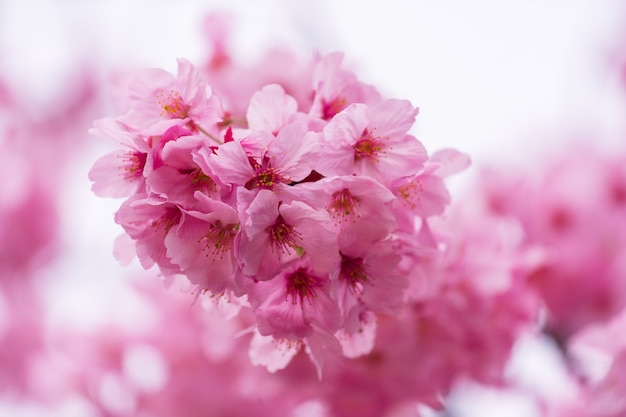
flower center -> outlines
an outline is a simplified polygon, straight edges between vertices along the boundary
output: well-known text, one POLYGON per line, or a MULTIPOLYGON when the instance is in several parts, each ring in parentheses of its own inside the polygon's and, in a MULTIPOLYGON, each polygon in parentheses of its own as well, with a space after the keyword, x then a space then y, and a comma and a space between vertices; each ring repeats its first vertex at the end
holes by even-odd
POLYGON ((310 305, 315 297, 316 299, 316 288, 320 287, 320 282, 318 277, 309 274, 306 268, 301 268, 287 276, 287 289, 286 296, 287 298, 291 297, 292 304, 298 303, 298 301, 302 304, 305 298, 310 305))
POLYGON ((364 283, 372 283, 365 270, 364 260, 361 258, 354 258, 341 254, 341 270, 339 276, 340 279, 344 279, 349 286, 350 290, 354 292, 357 290, 362 291, 364 283))
POLYGON ((335 115, 343 110, 346 106, 347 102, 345 98, 337 97, 332 100, 328 102, 324 100, 322 102, 322 117, 324 120, 328 120, 332 119, 335 115))
POLYGON ((300 250, 300 248, 298 244, 301 239, 301 235, 295 230, 293 226, 286 223, 281 215, 279 215, 274 225, 268 227, 270 236, 270 241, 272 245, 272 248, 276 248, 280 254, 285 254, 289 253, 291 249, 300 250))
POLYGON ((192 185, 192 189, 195 191, 212 192, 217 191, 217 186, 215 182, 199 168, 196 168, 187 172, 187 173, 192 185))
POLYGON ((421 195, 423 192, 423 186, 421 182, 417 179, 412 181, 408 181, 398 187, 397 191, 397 195, 401 198, 405 206, 410 209, 415 209, 417 205, 421 202, 421 195))
POLYGON ((264 156, 261 163, 257 162, 254 158, 250 157, 248 159, 250 164, 255 171, 254 177, 247 182, 244 186, 247 189, 259 188, 273 191, 278 184, 287 181, 281 174, 281 170, 278 168, 270 165, 270 158, 264 156))
POLYGON ((170 118, 175 118, 183 119, 188 117, 188 113, 190 106, 186 105, 183 100, 179 92, 174 90, 170 90, 166 95, 164 91, 160 92, 157 97, 159 106, 162 108, 161 117, 166 115, 170 118))
POLYGON ((371 132, 367 129, 364 130, 360 138, 355 145, 355 160, 364 159, 374 159, 377 163, 379 160, 379 156, 385 152, 383 150, 385 146, 384 142, 389 138, 382 138, 374 135, 375 127, 371 132))
POLYGON ((279 172, 276 168, 272 167, 266 167, 257 171, 255 179, 257 184, 259 188, 264 189, 273 190, 276 185, 282 182, 282 178, 279 172))
POLYGON ((207 252, 206 257, 211 256, 214 262, 217 258, 222 259, 224 255, 232 250, 234 240, 239 228, 239 224, 222 225, 221 221, 219 220, 212 224, 207 232, 198 242, 204 242, 204 247, 202 250, 207 252))
POLYGON ((356 214, 358 217, 358 207, 360 204, 360 198, 353 196, 348 189, 343 189, 343 190, 335 192, 332 196, 331 200, 327 207, 327 209, 333 218, 339 223, 345 222, 350 217, 356 214))
POLYGON ((178 224, 181 217, 181 211, 176 207, 167 207, 162 215, 158 219, 154 220, 151 224, 155 232, 162 230, 166 233, 175 225, 178 224))
POLYGON ((147 160, 147 154, 140 152, 127 152, 123 159, 125 160, 124 169, 124 180, 133 180, 143 175, 143 171, 147 160))

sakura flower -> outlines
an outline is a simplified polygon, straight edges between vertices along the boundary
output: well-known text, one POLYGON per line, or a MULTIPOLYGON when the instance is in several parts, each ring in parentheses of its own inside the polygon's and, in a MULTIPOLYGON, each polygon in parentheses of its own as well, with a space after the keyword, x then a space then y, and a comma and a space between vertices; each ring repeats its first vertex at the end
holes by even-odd
POLYGON ((309 113, 312 117, 316 117, 326 120, 331 120, 334 116, 342 111, 351 104, 355 103, 376 104, 381 101, 380 95, 373 86, 360 82, 354 73, 341 68, 343 59, 343 54, 335 52, 325 56, 317 56, 314 63, 312 84, 315 93, 313 102, 309 113))
POLYGON ((436 153, 426 162, 422 170, 415 175, 401 178, 393 182, 392 188, 398 199, 395 204, 399 209, 395 212, 408 211, 424 218, 442 214, 445 208, 452 201, 444 180, 446 176, 459 172, 469 166, 469 156, 454 150, 444 150, 436 153))
POLYGON ((183 126, 194 132, 202 131, 216 134, 217 125, 221 120, 221 105, 199 73, 187 59, 178 59, 178 73, 176 77, 163 70, 153 69, 142 72, 131 86, 130 93, 131 108, 127 114, 118 120, 133 130, 151 135, 160 134, 173 125, 183 126))
POLYGON ((145 177, 144 170, 151 148, 146 139, 130 131, 121 124, 112 119, 103 119, 94 122, 94 128, 90 133, 100 135, 120 143, 124 148, 110 153, 102 157, 95 162, 89 173, 89 179, 94 182, 91 189, 96 195, 106 197, 127 197, 145 187, 145 177))
POLYGON ((403 290, 408 284, 406 277, 398 274, 395 269, 400 260, 400 256, 394 253, 388 230, 370 221, 354 225, 342 231, 338 236, 338 245, 341 257, 340 265, 331 273, 333 295, 338 301, 342 309, 342 313, 352 321, 346 324, 346 329, 353 333, 359 330, 359 321, 361 313, 366 310, 391 313, 393 308, 397 308, 403 300, 404 295, 403 290))
POLYGON ((202 290, 207 290, 214 294, 221 294, 227 289, 232 289, 234 285, 233 279, 235 266, 235 259, 233 253, 234 241, 239 229, 239 220, 235 211, 229 206, 219 201, 211 199, 200 192, 196 192, 196 197, 199 201, 198 208, 203 211, 184 210, 181 220, 172 232, 167 234, 164 240, 167 251, 167 255, 173 263, 177 264, 190 281, 202 290))
POLYGON ((255 283, 250 290, 248 299, 255 313, 258 331, 262 335, 269 335, 279 339, 300 340, 313 334, 312 322, 321 324, 325 328, 332 331, 337 330, 343 321, 337 304, 330 296, 330 281, 327 274, 315 271, 307 256, 282 270, 274 279, 255 283))
POLYGON ((115 221, 122 226, 128 235, 135 241, 136 253, 143 268, 148 269, 157 264, 163 274, 167 276, 180 271, 179 267, 173 264, 167 255, 167 249, 164 242, 166 237, 181 220, 182 214, 179 207, 166 201, 148 198, 144 195, 135 195, 124 202, 115 215, 115 221))
MULTIPOLYGON (((464 167, 467 159, 451 150, 430 157, 420 142, 409 133, 418 111, 408 100, 383 100, 374 88, 359 81, 354 74, 342 68, 342 54, 317 57, 307 71, 293 71, 293 83, 263 83, 244 68, 237 68, 224 48, 227 30, 220 20, 213 33, 215 58, 205 70, 223 96, 224 107, 189 63, 180 59, 178 77, 154 69, 132 87, 130 112, 118 120, 122 130, 142 139, 146 157, 131 196, 121 207, 115 218, 129 236, 117 248, 118 257, 128 259, 122 248, 135 251, 144 269, 157 265, 166 279, 183 276, 197 288, 198 298, 208 291, 213 298, 235 300, 238 318, 249 322, 241 337, 253 334, 249 352, 252 362, 302 384, 309 398, 299 411, 321 410, 329 415, 349 416, 360 410, 341 400, 342 382, 364 381, 342 391, 347 399, 373 396, 372 413, 392 412, 393 407, 421 401, 433 403, 461 372, 471 373, 460 348, 449 356, 462 357, 461 364, 441 358, 437 337, 423 339, 415 324, 428 304, 436 312, 440 297, 450 302, 432 317, 432 327, 454 328, 453 335, 444 334, 441 340, 472 344, 477 332, 457 322, 468 311, 466 299, 491 301, 494 294, 477 290, 465 276, 487 271, 483 257, 476 256, 478 267, 456 252, 456 240, 447 239, 434 219, 450 201, 442 178, 464 167), (382 324, 406 333, 405 350, 382 346, 377 338, 382 324), (392 370, 373 370, 379 357, 394 364, 392 370), (316 385, 308 380, 316 373, 318 378, 330 378, 331 384, 316 385), (341 357, 355 358, 361 362, 345 364, 341 357), (427 359, 414 358, 414 352, 421 349, 427 359), (466 297, 465 290, 476 290, 476 298, 466 297), (328 386, 336 388, 337 395, 327 393, 328 386), (422 388, 430 378, 435 386, 422 388), (433 367, 422 376, 418 369, 433 367), (335 368, 326 374, 329 363, 335 368)), ((497 353, 496 370, 509 349, 509 333, 502 331, 506 342, 479 352, 497 353)), ((476 329, 487 320, 481 314, 476 329)))
POLYGON ((267 148, 261 155, 248 155, 240 141, 234 141, 223 144, 217 148, 214 155, 200 154, 206 156, 205 162, 222 183, 243 186, 248 189, 270 190, 279 194, 289 192, 289 184, 303 180, 310 174, 318 158, 319 146, 317 134, 309 131, 304 123, 297 122, 288 125, 281 129, 277 136, 269 141, 267 148))
POLYGON ((295 355, 303 348, 316 367, 318 376, 321 381, 325 361, 328 356, 341 356, 341 345, 333 334, 341 325, 343 319, 336 302, 330 298, 328 274, 318 272, 313 269, 309 259, 306 256, 281 271, 273 280, 253 282, 249 290, 249 300, 257 321, 257 329, 251 345, 250 355, 254 363, 264 365, 272 372, 287 366, 295 355))
POLYGON ((209 146, 208 139, 203 136, 193 135, 188 131, 177 126, 173 126, 166 131, 158 144, 152 152, 152 169, 147 176, 146 183, 150 192, 181 206, 190 209, 197 204, 197 199, 193 196, 196 191, 215 198, 220 198, 220 189, 211 176, 207 175, 195 161, 194 152, 198 149, 209 146))
POLYGON ((573 148, 568 153, 547 160, 543 169, 537 169, 532 176, 523 176, 515 174, 483 177, 482 182, 486 197, 495 213, 516 219, 523 228, 527 247, 536 247, 543 252, 541 259, 526 275, 528 285, 540 294, 547 308, 547 331, 561 343, 566 344, 568 338, 587 325, 607 320, 626 306, 626 282, 623 278, 626 267, 624 255, 626 250, 626 237, 622 231, 626 229, 626 222, 620 198, 620 184, 626 183, 624 169, 624 157, 618 153, 609 156, 588 148, 573 148), (511 183, 525 192, 513 195, 509 192, 511 183))
POLYGON ((325 178, 313 182, 304 187, 291 191, 292 194, 297 194, 298 198, 315 208, 326 210, 338 228, 342 229, 350 225, 367 220, 382 224, 390 230, 395 226, 395 221, 391 212, 389 203, 395 198, 390 190, 371 178, 362 176, 345 175, 325 178))
POLYGON ((362 175, 371 177, 386 185, 396 179, 417 173, 427 159, 426 150, 416 138, 407 134, 414 122, 417 111, 408 101, 391 99, 370 107, 363 104, 352 104, 332 119, 323 130, 323 148, 325 156, 315 169, 324 176, 338 175, 362 175))
POLYGON ((268 190, 260 190, 247 210, 247 219, 244 225, 238 252, 241 267, 244 274, 263 280, 271 279, 283 268, 300 258, 303 254, 307 255, 316 271, 329 272, 339 260, 335 235, 328 227, 329 217, 323 212, 317 211, 302 202, 283 203, 275 194, 268 190))

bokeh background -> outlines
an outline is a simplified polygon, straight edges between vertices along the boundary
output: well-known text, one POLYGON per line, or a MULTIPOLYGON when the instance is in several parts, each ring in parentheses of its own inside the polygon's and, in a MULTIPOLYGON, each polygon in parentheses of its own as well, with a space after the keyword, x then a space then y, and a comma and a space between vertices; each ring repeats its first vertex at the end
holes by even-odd
MULTIPOLYGON (((126 288, 131 281, 155 279, 152 273, 139 270, 138 265, 122 266, 112 256, 113 241, 122 231, 112 220, 120 201, 100 199, 91 193, 87 172, 96 159, 114 147, 87 133, 93 119, 115 115, 116 82, 128 73, 148 67, 160 67, 175 73, 177 56, 201 63, 209 46, 202 24, 208 14, 219 11, 233 19, 233 53, 241 63, 254 62, 268 47, 279 45, 294 49, 306 57, 317 51, 342 51, 361 79, 378 87, 386 96, 408 99, 421 110, 414 133, 430 149, 454 147, 471 155, 475 165, 450 185, 458 193, 483 164, 517 165, 532 170, 534 158, 557 153, 576 142, 592 140, 596 146, 610 149, 624 139, 624 74, 620 69, 626 57, 625 3, 618 0, 570 0, 384 1, 278 1, 122 0, 100 1, 54 0, 0 0, 0 124, 33 127, 24 133, 6 128, 3 143, 20 152, 0 152, 0 199, 4 208, 19 200, 30 183, 19 178, 41 177, 51 203, 31 212, 33 219, 46 213, 58 221, 58 240, 27 274, 36 275, 33 291, 44 300, 46 323, 54 327, 60 323, 86 329, 105 322, 133 328, 141 319, 140 301, 126 288)), ((468 386, 453 394, 456 416, 516 415, 534 416, 533 403, 522 396, 495 394, 484 388, 468 386)), ((558 366, 549 347, 531 342, 520 348, 511 365, 514 373, 524 368, 523 377, 557 391, 560 384, 558 366)), ((8 395, 0 396, 0 416, 83 416, 86 411, 76 404, 51 410, 8 395)), ((29 240, 27 228, 2 226, 2 240, 8 242, 29 240)), ((5 295, 0 298, 0 331, 16 318, 5 295)), ((7 242, 1 262, 9 263, 16 256, 7 242)))

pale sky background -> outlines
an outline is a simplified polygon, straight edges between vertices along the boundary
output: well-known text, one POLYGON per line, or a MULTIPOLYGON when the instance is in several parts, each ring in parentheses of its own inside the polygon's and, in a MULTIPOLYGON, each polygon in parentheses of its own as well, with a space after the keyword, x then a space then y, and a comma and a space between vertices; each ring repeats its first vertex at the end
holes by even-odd
MULTIPOLYGON (((200 20, 213 9, 229 10, 235 18, 235 56, 253 62, 269 45, 284 44, 309 55, 313 51, 343 51, 361 79, 375 85, 387 96, 408 99, 421 109, 414 132, 430 151, 451 146, 471 154, 476 166, 486 163, 527 163, 539 152, 556 152, 574 137, 592 135, 600 145, 615 143, 624 129, 624 101, 616 92, 620 81, 609 59, 626 40, 626 32, 620 28, 626 17, 625 2, 617 0, 480 0, 292 1, 108 0, 0 0, 0 72, 19 88, 21 100, 30 104, 33 112, 48 105, 72 81, 73 69, 85 62, 99 66, 103 76, 110 68, 133 69, 160 67, 175 72, 177 56, 199 63, 204 59, 200 20)), ((85 133, 85 141, 91 142, 83 157, 74 162, 63 191, 64 235, 67 251, 46 273, 54 278, 44 290, 49 295, 55 312, 51 320, 71 320, 85 325, 102 317, 113 317, 126 325, 134 310, 133 298, 121 289, 135 267, 120 267, 111 255, 113 240, 121 231, 111 218, 121 201, 97 198, 91 193, 86 171, 109 148, 85 133)), ((505 399, 506 416, 533 416, 534 410, 524 399, 505 399)), ((503 415, 493 398, 487 398, 492 408, 458 412, 455 417, 503 415)), ((38 416, 37 411, 23 411, 15 416, 38 416)), ((469 401, 459 394, 460 405, 469 401)))

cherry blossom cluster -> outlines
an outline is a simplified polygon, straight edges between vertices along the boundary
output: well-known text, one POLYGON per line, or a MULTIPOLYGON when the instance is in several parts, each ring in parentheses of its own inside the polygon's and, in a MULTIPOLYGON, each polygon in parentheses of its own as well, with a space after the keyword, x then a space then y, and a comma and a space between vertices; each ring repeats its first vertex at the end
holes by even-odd
POLYGON ((558 348, 563 358, 569 388, 557 400, 538 392, 546 416, 580 416, 599 417, 622 416, 626 412, 625 391, 626 325, 626 153, 621 145, 610 153, 580 143, 561 155, 543 161, 532 173, 490 169, 480 180, 485 207, 496 217, 513 221, 519 225, 522 239, 519 248, 527 253, 526 267, 521 271, 521 282, 526 291, 534 292, 541 304, 544 318, 540 329, 558 348), (510 193, 514 188, 520 193, 510 193))
POLYGON ((469 157, 451 149, 430 154, 411 133, 418 111, 409 101, 386 98, 347 69, 339 52, 303 60, 287 50, 271 50, 249 68, 236 63, 229 53, 227 24, 213 15, 205 22, 212 56, 197 67, 180 58, 176 75, 157 69, 141 72, 130 85, 130 94, 119 101, 121 116, 96 121, 92 133, 116 142, 118 149, 98 160, 89 173, 96 195, 125 198, 114 219, 125 230, 113 250, 123 263, 136 256, 141 266, 165 277, 166 282, 190 286, 195 297, 163 290, 155 278, 118 291, 128 316, 110 314, 82 330, 56 318, 52 291, 75 259, 60 226, 72 213, 65 199, 66 169, 84 157, 83 136, 101 98, 89 72, 40 109, 21 96, 21 89, 0 78, 0 142, 4 153, 0 174, 0 413, 14 414, 7 404, 23 404, 28 415, 63 415, 117 416, 228 415, 352 417, 455 415, 455 388, 476 382, 506 392, 519 391, 535 401, 537 417, 621 417, 626 413, 626 149, 606 154, 590 146, 563 151, 557 158, 533 161, 532 169, 493 168, 452 201, 444 181, 468 166, 469 157), (531 338, 553 346, 564 374, 558 396, 516 380, 506 369, 517 344, 531 338))
MULTIPOLYGON (((96 162, 89 175, 98 196, 126 197, 114 219, 126 232, 115 244, 116 257, 126 263, 135 255, 145 269, 155 268, 170 282, 189 282, 200 303, 227 309, 230 322, 209 311, 210 321, 224 331, 213 340, 229 344, 228 353, 215 362, 207 353, 186 353, 210 373, 247 353, 252 365, 262 365, 271 372, 263 378, 256 367, 240 366, 235 373, 224 373, 236 383, 265 380, 275 391, 267 398, 279 398, 285 415, 309 412, 322 416, 415 415, 416 404, 443 410, 449 393, 459 381, 469 380, 493 386, 514 386, 503 370, 522 334, 547 334, 560 348, 580 397, 604 412, 602 401, 606 400, 621 413, 623 348, 603 351, 614 363, 594 381, 575 364, 576 349, 585 343, 585 332, 597 325, 600 333, 619 334, 624 305, 626 164, 622 156, 609 157, 579 149, 514 176, 511 167, 489 170, 468 193, 452 204, 444 179, 468 167, 469 157, 449 149, 430 154, 411 133, 418 111, 408 100, 388 99, 345 67, 342 54, 316 55, 308 62, 286 51, 272 50, 249 68, 236 64, 227 50, 227 26, 217 17, 207 21, 212 56, 199 68, 179 58, 177 75, 158 69, 141 72, 129 85, 129 93, 118 117, 98 120, 92 132, 122 145, 96 162)), ((605 415, 575 401, 555 402, 538 395, 546 415, 605 415)), ((190 348, 183 342, 160 350, 167 360, 190 348)), ((234 399, 266 410, 243 390, 234 399)), ((194 374, 180 385, 204 380, 204 375, 194 374)), ((120 336, 117 348, 125 349, 129 339, 120 336)), ((190 329, 209 336, 213 330, 190 329)), ((161 347, 158 337, 149 344, 161 347)), ((172 394, 167 387, 157 395, 172 394)))
POLYGON ((587 326, 608 321, 626 307, 626 191, 626 159, 621 148, 609 156, 587 145, 579 145, 557 158, 547 160, 532 173, 515 174, 512 169, 508 174, 487 172, 481 182, 486 202, 493 214, 517 220, 524 232, 524 246, 535 251, 535 266, 528 271, 525 284, 539 294, 547 309, 547 330, 558 340, 565 343, 573 335, 587 326), (520 193, 510 194, 512 188, 520 193))
MULTIPOLYGON (((405 301, 405 290, 409 284, 407 272, 416 267, 408 254, 421 250, 421 243, 403 238, 414 234, 421 220, 441 214, 450 199, 443 178, 468 166, 468 157, 449 149, 429 156, 421 142, 409 133, 418 111, 407 100, 385 99, 373 88, 342 67, 342 55, 316 56, 311 64, 309 101, 302 105, 279 84, 264 85, 252 95, 244 118, 234 116, 190 62, 180 58, 176 77, 160 69, 144 71, 130 86, 129 110, 121 117, 98 120, 92 132, 118 142, 124 147, 99 159, 90 172, 94 192, 100 196, 127 197, 114 218, 130 238, 118 245, 117 251, 127 257, 130 239, 142 267, 157 266, 165 277, 184 275, 202 294, 238 299, 241 305, 254 311, 259 337, 286 341, 288 345, 304 344, 320 367, 327 350, 342 349, 350 357, 348 346, 372 323, 372 313, 394 313, 405 301)), ((358 354, 367 353, 368 348, 357 348, 358 354)))

